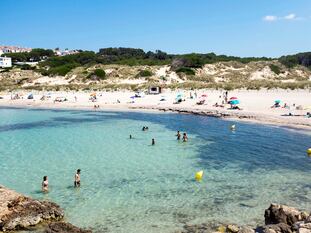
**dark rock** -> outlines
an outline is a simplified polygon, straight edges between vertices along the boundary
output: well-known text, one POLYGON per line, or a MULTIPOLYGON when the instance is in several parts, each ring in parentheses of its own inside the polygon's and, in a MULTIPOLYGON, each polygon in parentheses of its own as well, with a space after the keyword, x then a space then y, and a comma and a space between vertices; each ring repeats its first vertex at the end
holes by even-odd
POLYGON ((77 227, 69 223, 61 222, 53 222, 55 223, 50 223, 44 233, 92 233, 92 231, 90 230, 85 230, 77 227))
POLYGON ((284 223, 278 223, 280 224, 275 224, 267 225, 263 227, 263 232, 266 233, 292 233, 291 227, 288 225, 284 223))
POLYGON ((273 224, 284 223, 290 226, 292 226, 295 222, 305 220, 307 217, 305 213, 298 210, 292 207, 290 207, 283 205, 271 204, 269 208, 265 210, 265 223, 266 225, 273 224))

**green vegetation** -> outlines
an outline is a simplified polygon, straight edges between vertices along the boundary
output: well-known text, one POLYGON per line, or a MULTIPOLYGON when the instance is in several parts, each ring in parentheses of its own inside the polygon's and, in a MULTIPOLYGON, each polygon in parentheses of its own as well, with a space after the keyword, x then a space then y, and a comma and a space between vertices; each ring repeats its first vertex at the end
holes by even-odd
POLYGON ((279 60, 282 64, 289 68, 292 68, 298 65, 301 65, 306 67, 310 69, 311 69, 311 52, 307 52, 305 53, 301 53, 293 55, 285 56, 280 57, 279 60))
POLYGON ((153 73, 149 70, 142 70, 138 73, 137 77, 149 77, 153 75, 153 73))
POLYGON ((176 71, 176 73, 183 73, 187 75, 195 75, 195 71, 193 69, 186 67, 181 67, 180 69, 179 67, 176 71))
POLYGON ((105 79, 106 75, 105 71, 101 69, 97 69, 95 70, 90 74, 86 77, 89 78, 97 80, 101 79, 105 79))
POLYGON ((43 62, 40 63, 41 68, 41 72, 42 74, 51 76, 56 75, 60 75, 64 76, 74 68, 88 64, 95 61, 96 57, 95 53, 90 51, 85 51, 76 54, 64 56, 56 57, 52 57, 43 62))
POLYGON ((279 75, 281 72, 280 67, 276 65, 272 64, 269 66, 271 70, 272 71, 277 75, 279 75))

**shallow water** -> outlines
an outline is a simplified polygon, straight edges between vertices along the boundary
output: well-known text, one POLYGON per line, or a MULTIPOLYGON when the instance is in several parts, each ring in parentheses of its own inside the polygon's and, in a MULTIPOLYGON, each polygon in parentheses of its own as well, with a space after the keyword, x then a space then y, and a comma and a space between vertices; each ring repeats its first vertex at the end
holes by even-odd
POLYGON ((197 223, 213 221, 255 225, 262 222, 264 210, 272 202, 284 203, 305 209, 311 210, 311 158, 306 157, 306 149, 311 146, 311 136, 300 132, 254 124, 236 123, 238 129, 233 132, 228 129, 232 122, 207 117, 186 115, 115 112, 102 112, 14 109, 0 108, 0 183, 35 198, 51 200, 61 205, 65 210, 67 220, 81 227, 90 227, 96 232, 171 232, 182 227, 183 223, 197 223), (82 168, 82 186, 78 189, 73 189, 73 179, 76 168, 82 168), (44 175, 49 175, 50 192, 44 195, 40 191, 41 180, 44 175), (188 132, 190 138, 187 143, 178 142, 175 137, 177 129, 188 132), (199 183, 194 181, 194 173, 199 170, 205 170, 204 179, 199 183), (140 131, 143 125, 149 126, 149 132, 140 131), (156 146, 150 146, 152 137, 156 139, 156 146), (134 136, 133 140, 128 139, 130 133, 134 136))

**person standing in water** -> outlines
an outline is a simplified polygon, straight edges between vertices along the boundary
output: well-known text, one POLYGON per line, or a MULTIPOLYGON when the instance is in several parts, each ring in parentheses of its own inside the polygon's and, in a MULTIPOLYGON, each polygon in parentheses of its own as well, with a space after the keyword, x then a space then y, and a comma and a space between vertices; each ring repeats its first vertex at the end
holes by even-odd
POLYGON ((152 145, 155 145, 155 139, 152 139, 152 145))
POLYGON ((180 131, 177 131, 176 137, 177 135, 177 140, 180 140, 181 138, 181 136, 180 131))
POLYGON ((183 142, 187 142, 188 140, 187 134, 185 133, 183 133, 183 142))
POLYGON ((133 139, 131 134, 130 136, 129 134, 129 139, 133 139))
POLYGON ((42 191, 44 192, 48 192, 48 177, 46 176, 43 177, 42 186, 42 191))
POLYGON ((81 170, 79 169, 78 169, 75 175, 74 186, 75 187, 80 187, 80 174, 81 170))

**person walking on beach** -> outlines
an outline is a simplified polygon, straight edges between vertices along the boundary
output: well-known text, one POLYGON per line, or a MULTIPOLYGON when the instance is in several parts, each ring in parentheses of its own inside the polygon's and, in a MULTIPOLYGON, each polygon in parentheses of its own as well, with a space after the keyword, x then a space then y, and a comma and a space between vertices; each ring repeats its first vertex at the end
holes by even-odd
POLYGON ((48 177, 46 176, 43 177, 42 186, 42 192, 48 192, 48 177))
POLYGON ((181 136, 180 131, 177 131, 176 137, 177 135, 177 140, 180 140, 181 138, 181 136))
POLYGON ((152 141, 152 145, 155 145, 155 139, 153 137, 152 141))
POLYGON ((188 140, 187 134, 185 133, 183 133, 183 142, 187 142, 188 140))
POLYGON ((80 187, 80 174, 81 170, 79 169, 78 169, 75 175, 74 187, 80 187))

